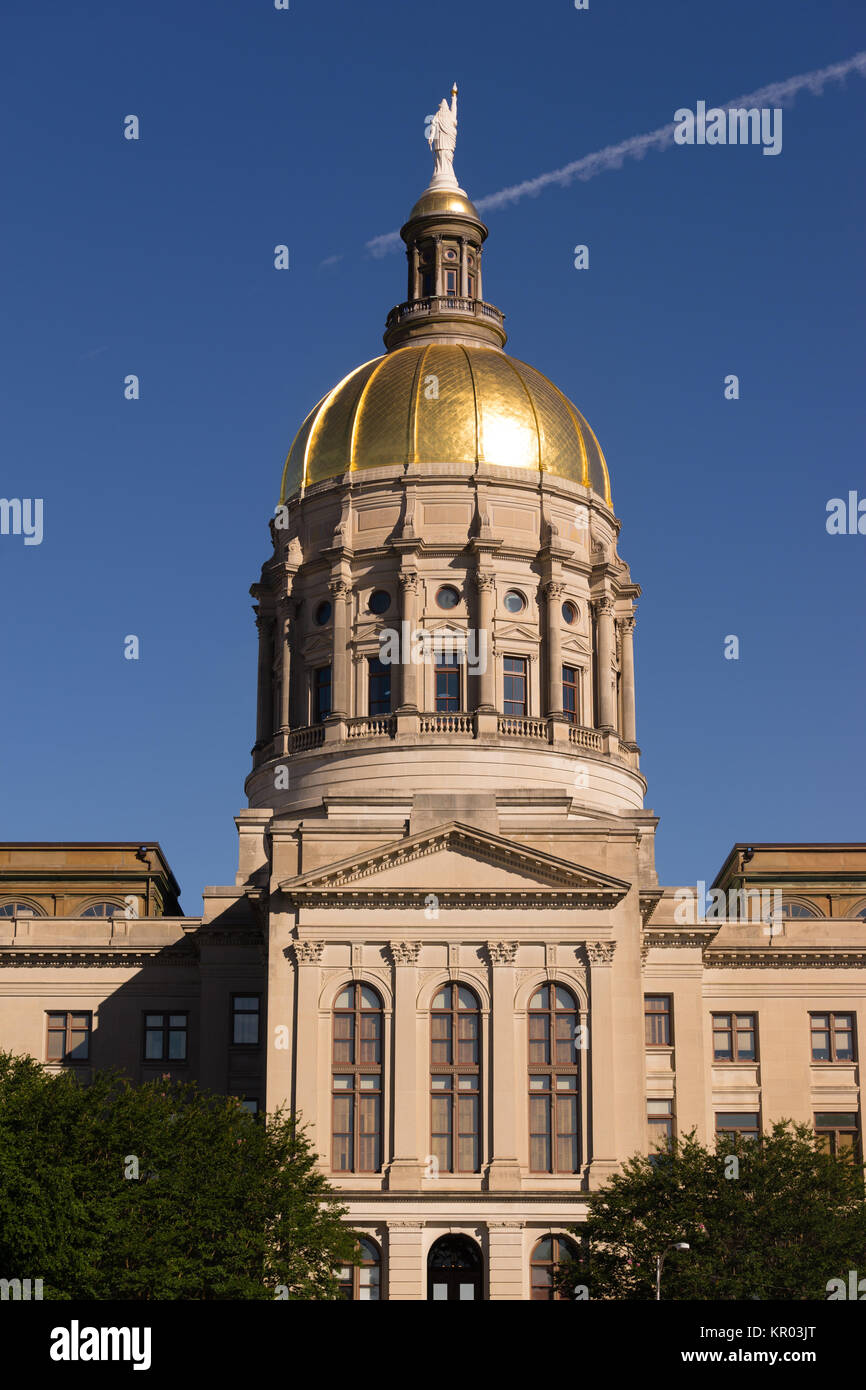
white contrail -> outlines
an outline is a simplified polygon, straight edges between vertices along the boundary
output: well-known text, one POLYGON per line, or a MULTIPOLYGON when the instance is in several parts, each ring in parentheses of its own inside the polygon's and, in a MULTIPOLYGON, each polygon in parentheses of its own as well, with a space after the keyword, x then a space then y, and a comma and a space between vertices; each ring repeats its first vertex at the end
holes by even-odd
MULTIPOLYGON (((649 149, 665 149, 673 143, 675 125, 671 123, 646 134, 632 137, 616 145, 611 145, 560 168, 506 188, 477 201, 475 205, 479 212, 497 210, 528 196, 536 196, 550 185, 566 185, 576 178, 586 181, 607 169, 620 167, 625 158, 641 159, 649 149)), ((866 77, 866 50, 845 61, 768 85, 756 91, 721 104, 723 108, 781 105, 794 99, 805 88, 819 96, 828 81, 841 81, 854 71, 866 77)), ((391 232, 374 238, 366 243, 366 249, 376 258, 401 247, 399 232, 391 232)))

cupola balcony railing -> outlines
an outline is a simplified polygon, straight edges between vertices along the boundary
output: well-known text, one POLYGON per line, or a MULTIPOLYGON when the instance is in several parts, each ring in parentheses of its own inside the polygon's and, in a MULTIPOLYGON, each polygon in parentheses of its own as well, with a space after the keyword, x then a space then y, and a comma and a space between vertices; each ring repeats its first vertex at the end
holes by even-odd
POLYGON ((496 306, 477 299, 454 296, 438 295, 408 301, 396 306, 389 312, 386 322, 386 332, 410 320, 441 315, 456 315, 474 318, 486 318, 502 328, 505 316, 496 306))
POLYGON ((615 730, 599 730, 564 721, 561 716, 508 716, 489 711, 407 711, 393 714, 331 719, 323 723, 294 729, 277 734, 271 744, 258 750, 258 761, 285 754, 303 754, 325 747, 330 751, 339 743, 367 740, 391 741, 405 734, 457 740, 499 739, 504 742, 525 741, 536 744, 553 745, 561 752, 587 752, 613 756, 635 770, 639 769, 639 754, 636 746, 623 741, 615 730))

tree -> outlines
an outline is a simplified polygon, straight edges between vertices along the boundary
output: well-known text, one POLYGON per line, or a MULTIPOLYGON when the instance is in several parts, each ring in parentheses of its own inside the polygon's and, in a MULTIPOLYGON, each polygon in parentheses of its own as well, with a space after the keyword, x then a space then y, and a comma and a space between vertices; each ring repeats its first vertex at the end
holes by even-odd
POLYGON ((335 1268, 356 1261, 356 1235, 342 1222, 346 1212, 316 1166, 315 1156, 301 1128, 283 1111, 266 1119, 249 1115, 237 1101, 199 1091, 195 1085, 156 1081, 134 1086, 116 1073, 100 1072, 85 1086, 71 1073, 49 1076, 35 1060, 0 1052, 0 1277, 42 1278, 45 1299, 333 1299, 339 1296, 335 1268))
POLYGON ((698 1144, 693 1131, 653 1157, 635 1156, 595 1194, 588 1220, 574 1231, 581 1244, 581 1258, 560 1269, 557 1281, 565 1296, 575 1298, 575 1286, 584 1285, 591 1299, 643 1300, 655 1298, 656 1257, 667 1250, 662 1285, 663 1299, 762 1300, 825 1300, 829 1279, 846 1276, 866 1259, 866 1212, 862 1165, 852 1154, 827 1154, 808 1126, 782 1120, 758 1142, 732 1135, 719 1136, 714 1150, 698 1144), (689 1243, 688 1253, 669 1249, 681 1240, 689 1243))

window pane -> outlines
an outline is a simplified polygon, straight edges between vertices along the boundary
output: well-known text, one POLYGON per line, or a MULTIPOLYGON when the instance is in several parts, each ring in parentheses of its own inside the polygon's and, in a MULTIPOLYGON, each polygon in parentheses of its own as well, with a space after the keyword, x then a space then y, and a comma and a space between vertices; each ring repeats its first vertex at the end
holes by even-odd
POLYGON ((258 1044, 258 1014, 240 1014, 235 1016, 233 1040, 235 1044, 258 1044))
POLYGON ((333 1089, 338 1090, 351 1090, 353 1085, 353 1078, 349 1075, 339 1075, 333 1077, 333 1089))
POLYGON ((174 1060, 185 1060, 186 1056, 186 1032, 178 1030, 170 1030, 169 1035, 169 1059, 174 1060))
POLYGON ((576 1004, 574 998, 569 991, 560 986, 555 986, 555 995, 556 1007, 560 1009, 569 1010, 573 1012, 576 1010, 576 1004))
POLYGON ((381 1009, 381 1001, 375 991, 366 986, 362 986, 360 992, 361 1008, 379 1010, 381 1009))
POLYGON ((73 1030, 70 1034, 70 1049, 68 1055, 69 1060, 83 1061, 87 1059, 89 1055, 89 1038, 87 1033, 73 1030))
POLYGON ((259 1004, 258 998, 254 996, 236 996, 234 1002, 234 1006, 236 1010, 258 1012, 259 1004))
POLYGON ((458 1007, 462 1009, 477 1010, 478 1006, 478 1002, 473 992, 465 987, 461 986, 457 990, 458 996, 458 1007))
POLYGON ((342 1009, 351 1008, 353 1004, 352 991, 352 987, 348 986, 340 991, 336 999, 334 1007, 338 1009, 342 1009))
POLYGON ((530 1009, 536 1009, 547 1008, 549 1005, 549 987, 545 985, 539 989, 533 997, 530 1003, 530 1009))
POLYGON ((48 1060, 62 1060, 65 1040, 65 1029, 63 1030, 49 1030, 48 1036, 47 1053, 48 1060))
POLYGON ((450 987, 446 986, 435 995, 432 1006, 433 1010, 440 1010, 450 1008, 450 987))

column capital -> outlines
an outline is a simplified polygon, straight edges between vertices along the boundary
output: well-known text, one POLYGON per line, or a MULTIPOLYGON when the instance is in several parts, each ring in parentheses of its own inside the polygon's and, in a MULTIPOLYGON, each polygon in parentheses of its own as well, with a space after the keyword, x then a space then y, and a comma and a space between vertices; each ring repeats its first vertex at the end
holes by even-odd
POLYGON ((401 570, 398 574, 398 581, 402 589, 406 592, 412 593, 417 592, 419 575, 417 571, 411 570, 401 570))
POLYGON ((544 585, 543 591, 546 597, 550 601, 555 601, 562 598, 566 590, 566 585, 558 581, 550 581, 544 585))
POLYGON ((334 578, 329 581, 328 586, 329 592, 336 598, 346 599, 352 593, 352 587, 344 578, 334 578))
POLYGON ((320 964, 323 952, 323 941, 294 941, 292 946, 298 964, 320 964))
POLYGON ((600 597, 592 600, 592 606, 595 612, 598 616, 612 614, 614 610, 614 600, 612 596, 608 595, 603 595, 600 597))
POLYGON ((590 941, 585 943, 585 949, 591 967, 612 966, 616 945, 616 941, 590 941))
POLYGON ((402 941, 389 943, 389 949, 394 966, 416 965, 418 958, 421 943, 416 941, 412 942, 402 941))
POLYGON ((495 575, 489 572, 476 570, 473 575, 474 582, 479 591, 483 592, 488 591, 494 591, 496 582, 495 575))
POLYGON ((518 942, 498 941, 488 943, 487 950, 490 961, 493 966, 511 966, 515 965, 518 942))
POLYGON ((633 633, 636 625, 636 616, 633 614, 621 618, 619 621, 624 632, 629 633, 633 633))

